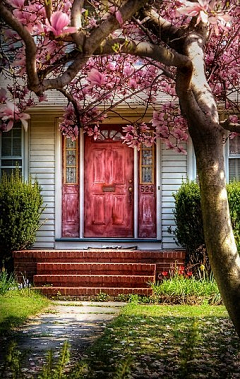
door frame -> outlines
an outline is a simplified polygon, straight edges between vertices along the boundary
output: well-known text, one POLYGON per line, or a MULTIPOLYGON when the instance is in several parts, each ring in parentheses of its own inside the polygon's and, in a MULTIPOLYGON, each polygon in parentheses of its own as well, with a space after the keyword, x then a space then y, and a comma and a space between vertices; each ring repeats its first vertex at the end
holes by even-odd
MULTIPOLYGON (((55 198, 56 202, 56 213, 55 211, 56 219, 55 221, 56 225, 56 233, 55 238, 56 240, 55 247, 64 246, 66 241, 72 242, 70 241, 78 242, 80 247, 82 241, 82 246, 90 246, 91 244, 85 242, 92 240, 94 246, 94 238, 84 238, 84 190, 85 192, 84 183, 84 140, 85 134, 81 128, 79 132, 79 180, 80 184, 79 193, 79 207, 80 225, 79 238, 73 239, 61 238, 61 229, 62 221, 61 217, 62 199, 61 187, 62 169, 62 136, 58 129, 58 117, 56 120, 56 132, 57 140, 55 148, 56 166, 55 184, 56 186, 55 198)), ((138 162, 138 152, 136 148, 134 150, 134 207, 133 211, 134 213, 133 218, 134 226, 133 224, 134 237, 128 240, 134 242, 135 241, 145 246, 145 241, 151 243, 156 242, 156 248, 161 248, 162 235, 161 230, 162 218, 161 189, 160 185, 161 181, 161 174, 160 170, 161 164, 161 144, 160 140, 157 140, 156 145, 156 191, 156 213, 157 233, 157 237, 152 239, 144 239, 138 238, 138 162)), ((103 238, 104 245, 107 245, 107 239, 111 245, 111 240, 117 240, 109 238, 103 238)), ((123 241, 123 247, 126 239, 118 239, 123 241)), ((130 244, 126 241, 127 246, 130 244)), ((99 237, 97 240, 101 240, 99 237)))

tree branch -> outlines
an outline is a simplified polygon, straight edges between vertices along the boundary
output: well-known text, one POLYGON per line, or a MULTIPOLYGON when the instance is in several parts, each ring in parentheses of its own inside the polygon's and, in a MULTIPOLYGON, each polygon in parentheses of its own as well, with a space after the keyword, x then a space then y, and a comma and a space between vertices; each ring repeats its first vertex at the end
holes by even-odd
POLYGON ((13 17, 12 13, 4 6, 3 1, 0 1, 0 11, 1 17, 7 25, 8 25, 16 31, 23 41, 25 45, 25 53, 27 58, 26 61, 26 70, 28 77, 28 83, 29 89, 33 90, 38 96, 42 93, 39 89, 39 79, 37 74, 36 65, 36 55, 37 49, 34 40, 31 35, 28 31, 17 19, 13 17))
POLYGON ((131 41, 120 38, 119 39, 109 40, 104 42, 99 48, 95 50, 94 54, 99 55, 124 53, 141 57, 145 57, 154 59, 154 60, 162 63, 167 66, 174 66, 180 68, 187 67, 191 68, 192 66, 191 62, 187 56, 180 54, 173 50, 166 48, 162 46, 158 46, 147 42, 131 41))
POLYGON ((220 124, 223 128, 223 129, 227 130, 231 132, 240 133, 240 124, 231 122, 229 119, 229 118, 226 119, 220 122, 220 124))
POLYGON ((175 47, 174 42, 179 42, 179 40, 182 36, 184 34, 184 30, 176 27, 174 26, 168 21, 162 17, 151 7, 147 7, 142 10, 143 19, 146 18, 145 24, 150 31, 157 37, 159 38, 170 46, 175 47))
MULTIPOLYGON (((82 19, 81 21, 82 9, 84 4, 84 0, 74 0, 72 5, 71 14, 71 25, 77 28, 77 30, 80 30, 82 27, 82 19)), ((72 34, 72 37, 77 46, 77 48, 81 50, 84 42, 85 37, 85 33, 81 31, 72 34)))
MULTIPOLYGON (((91 32, 90 36, 86 38, 85 43, 83 47, 83 52, 79 52, 79 53, 73 62, 66 70, 62 75, 57 78, 51 79, 46 79, 43 81, 42 90, 53 89, 58 89, 62 88, 71 82, 71 81, 78 73, 83 66, 88 60, 89 58, 105 39, 114 31, 119 27, 119 23, 114 15, 110 15, 106 20, 102 21, 100 25, 91 32)), ((136 12, 148 2, 148 0, 127 0, 119 10, 121 14, 123 21, 124 22, 131 18, 136 12)))

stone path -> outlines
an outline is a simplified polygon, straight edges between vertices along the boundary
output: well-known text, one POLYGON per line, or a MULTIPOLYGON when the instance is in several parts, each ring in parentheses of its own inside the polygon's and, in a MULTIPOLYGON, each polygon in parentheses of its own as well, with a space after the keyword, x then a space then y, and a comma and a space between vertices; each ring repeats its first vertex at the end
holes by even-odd
MULTIPOLYGON (((119 312, 124 303, 118 302, 69 302, 65 301, 63 302, 55 301, 53 305, 47 309, 45 313, 32 317, 10 338, 16 342, 18 348, 21 352, 26 351, 26 356, 24 363, 24 371, 30 375, 36 373, 45 361, 44 357, 49 350, 53 350, 56 359, 64 342, 68 341, 70 345, 71 357, 71 364, 80 359, 87 347, 102 333, 107 322, 111 321, 119 312)), ((4 356, 10 341, 9 339, 1 342, 0 353, 0 366, 4 361, 4 356)))

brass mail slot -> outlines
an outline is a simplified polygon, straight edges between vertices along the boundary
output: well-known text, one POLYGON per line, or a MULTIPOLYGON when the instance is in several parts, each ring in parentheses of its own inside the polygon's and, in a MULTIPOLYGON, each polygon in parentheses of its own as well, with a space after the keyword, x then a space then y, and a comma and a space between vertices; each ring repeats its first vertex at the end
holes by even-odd
POLYGON ((115 192, 115 186, 111 186, 113 185, 109 186, 103 186, 102 188, 103 192, 115 192))

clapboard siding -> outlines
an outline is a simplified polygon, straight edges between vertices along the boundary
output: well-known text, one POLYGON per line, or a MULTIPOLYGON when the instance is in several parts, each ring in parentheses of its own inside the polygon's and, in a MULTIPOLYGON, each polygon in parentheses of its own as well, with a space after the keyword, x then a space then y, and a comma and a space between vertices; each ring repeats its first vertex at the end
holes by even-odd
POLYGON ((44 206, 45 208, 41 217, 42 224, 37 234, 37 238, 34 247, 39 248, 54 248, 55 238, 55 129, 54 116, 41 114, 32 115, 31 120, 29 150, 29 172, 33 178, 37 179, 42 191, 44 206))
POLYGON ((173 196, 173 193, 177 191, 181 185, 183 181, 187 179, 187 157, 172 150, 168 149, 164 146, 162 146, 161 151, 161 192, 162 196, 161 201, 161 217, 163 249, 179 248, 174 240, 174 236, 167 231, 170 226, 173 231, 175 226, 173 211, 175 204, 173 196))

